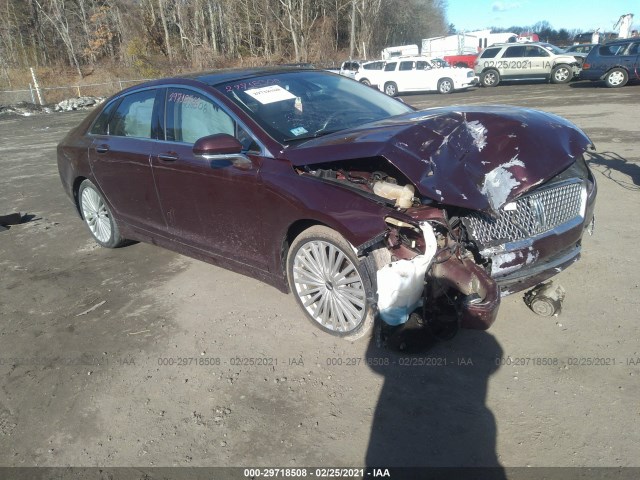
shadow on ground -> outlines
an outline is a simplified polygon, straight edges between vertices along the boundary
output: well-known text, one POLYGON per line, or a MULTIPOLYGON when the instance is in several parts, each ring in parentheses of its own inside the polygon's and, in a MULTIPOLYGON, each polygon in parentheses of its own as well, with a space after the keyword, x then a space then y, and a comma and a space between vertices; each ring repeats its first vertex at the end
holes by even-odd
POLYGON ((488 380, 499 367, 503 351, 494 337, 486 332, 462 330, 453 341, 433 345, 426 342, 424 352, 404 355, 380 348, 372 341, 367 351, 368 363, 375 372, 384 376, 384 384, 374 413, 366 460, 367 467, 492 467, 492 479, 506 478, 496 455, 496 424, 493 413, 485 406, 488 380), (389 365, 380 365, 385 357, 389 360, 389 365))
POLYGON ((640 164, 631 162, 614 152, 601 152, 597 153, 588 153, 587 160, 591 168, 599 172, 620 186, 626 189, 635 191, 640 190, 640 164), (612 175, 613 170, 619 172, 629 177, 630 180, 625 180, 618 178, 613 178, 612 175))

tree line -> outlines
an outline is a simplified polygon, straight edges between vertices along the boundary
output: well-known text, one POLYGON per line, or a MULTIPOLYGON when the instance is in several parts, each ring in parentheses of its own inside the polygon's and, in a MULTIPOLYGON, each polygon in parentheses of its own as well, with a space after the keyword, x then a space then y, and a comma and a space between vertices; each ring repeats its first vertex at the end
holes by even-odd
POLYGON ((112 62, 140 68, 142 74, 154 74, 153 70, 177 66, 189 68, 206 68, 231 64, 239 59, 252 59, 264 63, 303 62, 322 62, 350 54, 357 58, 376 58, 385 46, 420 42, 421 38, 440 35, 446 32, 444 0, 0 0, 0 67, 4 69, 69 65, 82 77, 103 62, 112 62))

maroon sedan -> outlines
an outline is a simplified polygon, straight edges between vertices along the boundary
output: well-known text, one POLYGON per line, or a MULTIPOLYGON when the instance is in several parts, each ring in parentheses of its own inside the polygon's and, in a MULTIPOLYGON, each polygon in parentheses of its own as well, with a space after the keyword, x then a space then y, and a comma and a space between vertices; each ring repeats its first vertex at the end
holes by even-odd
MULTIPOLYGON (((325 331, 352 339, 367 333, 377 316, 385 327, 405 324, 411 315, 420 315, 432 329, 488 328, 496 317, 501 296, 537 286, 578 259, 583 231, 592 222, 596 185, 582 155, 593 145, 581 130, 562 118, 539 111, 501 106, 435 108, 419 111, 353 80, 313 69, 279 68, 224 71, 154 81, 119 92, 89 116, 58 145, 58 166, 64 187, 95 240, 104 247, 117 248, 127 239, 153 243, 262 280, 285 292, 291 291, 309 320, 325 331)), ((545 315, 554 312, 554 305, 539 294, 536 309, 545 315)))

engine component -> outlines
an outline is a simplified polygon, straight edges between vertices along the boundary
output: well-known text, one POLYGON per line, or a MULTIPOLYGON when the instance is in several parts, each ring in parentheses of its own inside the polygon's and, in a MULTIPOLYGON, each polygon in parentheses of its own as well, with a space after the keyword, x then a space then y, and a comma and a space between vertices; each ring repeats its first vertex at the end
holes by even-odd
POLYGON ((566 292, 562 286, 551 281, 538 285, 524 294, 524 302, 533 312, 540 316, 549 317, 560 314, 562 307, 562 303, 565 297, 566 292))
POLYGON ((413 199, 415 191, 413 185, 409 184, 402 186, 384 181, 378 181, 373 184, 373 190, 375 194, 388 199, 396 201, 396 207, 405 208, 410 208, 413 204, 413 199))

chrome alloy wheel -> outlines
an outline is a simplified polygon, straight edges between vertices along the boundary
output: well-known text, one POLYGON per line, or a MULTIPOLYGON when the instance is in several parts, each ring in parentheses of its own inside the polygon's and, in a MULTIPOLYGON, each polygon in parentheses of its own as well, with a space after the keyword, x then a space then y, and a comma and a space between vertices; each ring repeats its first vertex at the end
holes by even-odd
POLYGON ((293 265, 293 281, 297 295, 302 305, 311 317, 325 329, 339 333, 348 333, 358 328, 364 320, 367 313, 366 295, 362 279, 355 265, 340 248, 331 243, 320 240, 311 240, 301 246, 295 255, 293 265))
POLYGON ((94 237, 99 241, 103 243, 108 243, 112 237, 112 228, 108 210, 103 200, 96 190, 90 187, 87 187, 82 190, 81 199, 81 205, 83 217, 94 237))

